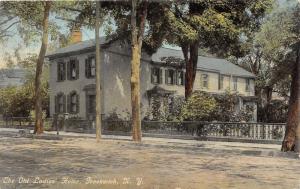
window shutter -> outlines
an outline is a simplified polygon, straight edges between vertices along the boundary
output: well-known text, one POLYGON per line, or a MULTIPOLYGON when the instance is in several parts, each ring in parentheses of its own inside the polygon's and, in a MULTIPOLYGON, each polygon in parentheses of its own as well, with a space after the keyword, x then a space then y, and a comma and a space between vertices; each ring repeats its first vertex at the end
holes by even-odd
POLYGON ((70 113, 71 113, 71 96, 69 93, 67 96, 67 112, 70 113))
POLYGON ((154 68, 151 68, 151 83, 154 83, 154 68))
POLYGON ((165 84, 168 84, 168 77, 169 73, 167 69, 165 71, 165 84))
POLYGON ((60 64, 62 64, 58 62, 57 65, 57 81, 61 81, 60 72, 60 64))
POLYGON ((76 67, 76 79, 79 79, 79 60, 76 59, 75 63, 76 67))
POLYGON ((208 90, 210 86, 209 85, 209 75, 207 75, 207 88, 208 90))
POLYGON ((71 61, 68 61, 67 64, 67 80, 71 80, 71 61))
POLYGON ((159 69, 159 84, 162 84, 163 79, 162 74, 162 69, 159 69))
POLYGON ((77 113, 81 112, 79 110, 80 106, 79 102, 80 104, 80 99, 78 98, 80 98, 79 94, 76 94, 76 113, 77 113))
POLYGON ((62 63, 63 65, 63 67, 62 74, 63 72, 62 76, 62 80, 66 80, 66 63, 62 63))
POLYGON ((177 85, 178 85, 178 81, 177 83, 178 79, 178 73, 177 75, 178 71, 176 69, 174 72, 173 78, 174 76, 174 84, 177 85))
POLYGON ((55 107, 55 113, 58 113, 58 99, 57 95, 53 98, 55 98, 54 101, 55 105, 54 103, 55 107))
POLYGON ((63 113, 66 113, 66 95, 63 95, 63 113))

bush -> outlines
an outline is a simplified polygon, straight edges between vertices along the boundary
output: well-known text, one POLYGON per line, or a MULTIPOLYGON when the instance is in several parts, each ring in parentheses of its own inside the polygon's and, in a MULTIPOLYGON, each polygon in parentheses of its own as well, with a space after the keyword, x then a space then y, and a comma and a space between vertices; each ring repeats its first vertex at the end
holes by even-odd
POLYGON ((224 94, 213 95, 205 92, 197 91, 192 94, 190 98, 186 101, 182 98, 178 97, 173 99, 172 109, 169 109, 169 104, 164 103, 164 107, 161 107, 161 102, 157 99, 153 99, 149 110, 146 115, 145 120, 172 121, 211 121, 234 122, 238 122, 242 121, 246 122, 252 120, 253 109, 250 105, 243 107, 241 110, 237 111, 236 107, 239 102, 239 98, 238 94, 232 94, 228 92, 224 94))
POLYGON ((247 122, 251 120, 252 119, 253 109, 255 108, 249 105, 244 107, 238 111, 237 112, 236 107, 239 103, 239 98, 240 98, 237 93, 232 93, 226 92, 225 94, 221 94, 214 97, 217 102, 217 105, 214 112, 211 115, 211 120, 226 122, 240 122, 242 121, 247 122))
POLYGON ((216 101, 213 97, 206 93, 202 92, 194 92, 188 99, 184 104, 181 111, 180 118, 182 120, 192 120, 205 121, 209 120, 211 115, 215 110, 217 106, 217 102, 216 101))

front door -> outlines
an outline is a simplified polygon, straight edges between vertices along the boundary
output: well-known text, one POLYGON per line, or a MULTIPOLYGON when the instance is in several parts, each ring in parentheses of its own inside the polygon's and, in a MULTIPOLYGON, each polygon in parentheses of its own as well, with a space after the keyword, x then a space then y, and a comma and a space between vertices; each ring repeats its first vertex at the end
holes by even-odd
POLYGON ((96 95, 90 94, 88 94, 86 99, 87 109, 87 118, 90 120, 95 120, 96 108, 96 95))

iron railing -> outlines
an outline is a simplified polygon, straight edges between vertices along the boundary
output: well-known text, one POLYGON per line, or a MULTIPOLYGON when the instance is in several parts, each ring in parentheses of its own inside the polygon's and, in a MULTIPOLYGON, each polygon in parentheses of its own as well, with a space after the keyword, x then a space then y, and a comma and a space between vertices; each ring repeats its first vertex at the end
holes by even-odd
MULTIPOLYGON (((176 136, 198 138, 204 137, 209 138, 209 137, 226 138, 237 138, 255 140, 273 140, 282 141, 285 133, 285 123, 258 123, 246 122, 248 123, 240 122, 211 122, 189 121, 177 122, 179 121, 142 121, 142 131, 144 135, 159 136, 165 136, 174 137, 176 136)), ((95 123, 96 122, 82 119, 54 119, 48 118, 43 122, 47 130, 53 130, 90 133, 95 133, 95 123)), ((102 120, 102 130, 103 134, 107 134, 130 135, 132 130, 131 121, 115 120, 102 120)), ((19 128, 33 128, 35 122, 31 118, 25 117, 7 117, 7 118, 0 120, 0 127, 19 128)))
MULTIPOLYGON (((284 136, 285 130, 285 123, 259 123, 227 122, 209 122, 187 121, 180 122, 174 121, 142 121, 142 132, 145 134, 177 136, 207 137, 216 137, 239 138, 253 139, 266 140, 282 140, 284 136)), ((131 121, 104 121, 103 127, 103 131, 109 131, 113 133, 115 131, 129 133, 131 132, 131 121)))

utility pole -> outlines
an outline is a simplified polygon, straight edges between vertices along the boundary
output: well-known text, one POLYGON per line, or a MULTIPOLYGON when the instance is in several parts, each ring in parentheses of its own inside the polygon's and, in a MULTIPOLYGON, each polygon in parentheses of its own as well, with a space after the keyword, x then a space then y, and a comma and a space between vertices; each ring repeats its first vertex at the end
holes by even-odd
POLYGON ((97 142, 99 142, 101 138, 101 96, 101 89, 100 84, 101 86, 100 75, 101 77, 100 68, 100 40, 99 36, 100 24, 100 1, 96 1, 96 16, 95 31, 96 53, 95 51, 96 57, 96 138, 97 142))

